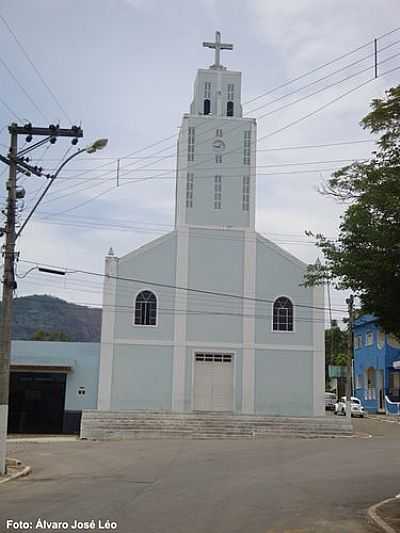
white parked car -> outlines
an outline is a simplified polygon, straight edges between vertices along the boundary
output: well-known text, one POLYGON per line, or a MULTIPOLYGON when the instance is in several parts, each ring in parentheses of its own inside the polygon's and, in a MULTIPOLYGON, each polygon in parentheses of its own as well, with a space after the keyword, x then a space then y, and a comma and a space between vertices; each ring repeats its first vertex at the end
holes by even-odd
POLYGON ((335 393, 325 392, 325 409, 328 410, 334 411, 335 410, 335 406, 337 401, 337 397, 335 393))
MULTIPOLYGON (((355 397, 351 397, 351 416, 355 417, 359 417, 363 418, 367 415, 367 411, 365 409, 362 405, 360 400, 355 397)), ((346 396, 342 396, 335 406, 335 415, 346 415, 346 396)))

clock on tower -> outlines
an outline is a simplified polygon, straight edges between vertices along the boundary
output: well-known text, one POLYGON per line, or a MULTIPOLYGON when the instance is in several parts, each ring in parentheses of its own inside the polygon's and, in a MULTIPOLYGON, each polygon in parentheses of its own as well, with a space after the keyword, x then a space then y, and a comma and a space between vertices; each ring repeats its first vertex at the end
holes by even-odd
POLYGON ((215 50, 214 62, 208 69, 199 69, 194 84, 194 94, 190 112, 184 115, 178 141, 176 215, 176 226, 203 226, 219 228, 235 227, 254 230, 255 216, 255 196, 256 124, 255 119, 242 117, 241 100, 241 72, 229 70, 221 64, 221 50, 232 50, 234 45, 222 43, 220 33, 216 32, 215 42, 204 42, 204 46, 215 50))

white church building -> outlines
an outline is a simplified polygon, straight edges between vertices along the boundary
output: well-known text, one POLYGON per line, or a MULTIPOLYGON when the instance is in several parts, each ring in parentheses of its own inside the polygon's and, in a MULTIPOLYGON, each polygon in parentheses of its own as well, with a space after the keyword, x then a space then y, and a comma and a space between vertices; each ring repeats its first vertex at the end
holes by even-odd
POLYGON ((98 399, 98 411, 138 409, 167 410, 175 412, 222 411, 237 414, 258 414, 300 416, 320 416, 324 414, 324 332, 323 289, 303 287, 306 264, 255 231, 257 126, 255 119, 242 116, 241 95, 241 73, 227 69, 220 62, 220 49, 233 49, 232 45, 223 44, 217 31, 215 42, 202 44, 215 50, 215 64, 198 70, 190 112, 183 115, 177 147, 176 204, 175 230, 121 257, 110 254, 106 256, 98 399))

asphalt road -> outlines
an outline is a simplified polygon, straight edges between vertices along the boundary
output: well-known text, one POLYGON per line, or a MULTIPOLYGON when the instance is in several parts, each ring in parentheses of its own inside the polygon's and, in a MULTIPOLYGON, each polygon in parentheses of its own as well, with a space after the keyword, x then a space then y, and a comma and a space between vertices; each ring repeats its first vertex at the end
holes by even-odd
POLYGON ((368 419, 355 421, 355 430, 375 435, 370 438, 307 439, 279 438, 251 441, 192 441, 188 440, 105 442, 11 443, 8 455, 17 457, 33 467, 33 473, 27 478, 0 485, 0 532, 16 531, 6 527, 6 520, 23 520, 33 524, 29 531, 53 531, 55 529, 35 527, 37 520, 67 521, 67 528, 55 531, 90 531, 73 529, 74 521, 95 521, 98 532, 98 521, 116 521, 118 533, 215 533, 330 532, 367 532, 374 531, 366 522, 366 510, 370 505, 400 492, 399 463, 400 424, 392 424, 368 419))

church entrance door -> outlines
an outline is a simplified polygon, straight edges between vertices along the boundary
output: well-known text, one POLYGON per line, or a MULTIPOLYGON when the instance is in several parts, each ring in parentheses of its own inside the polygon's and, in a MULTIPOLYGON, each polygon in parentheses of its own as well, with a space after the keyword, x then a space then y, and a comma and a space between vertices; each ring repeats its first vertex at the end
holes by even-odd
POLYGON ((233 354, 229 353, 195 353, 194 361, 193 400, 193 410, 198 411, 227 411, 231 412, 233 409, 233 354))

